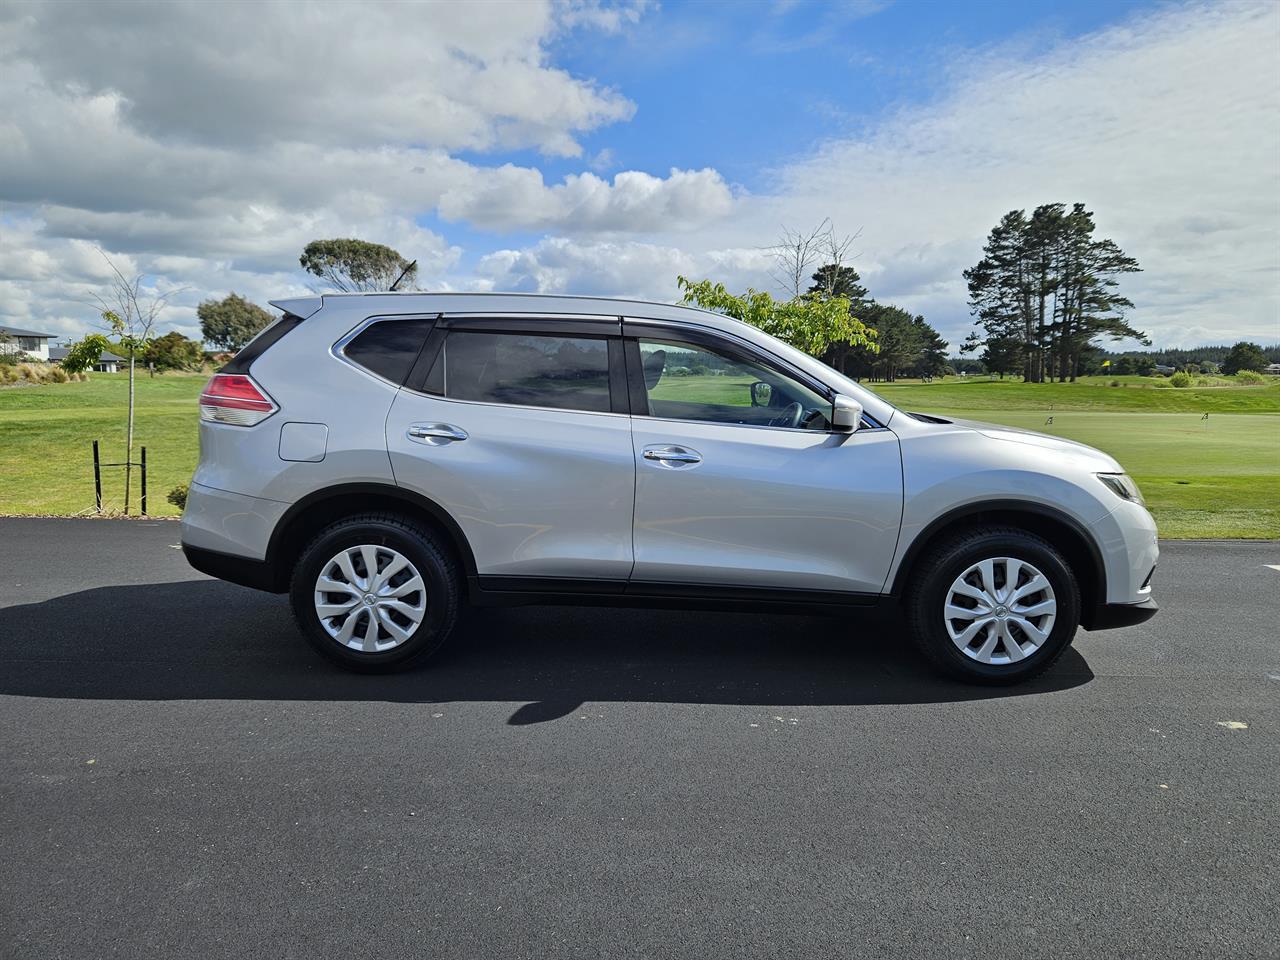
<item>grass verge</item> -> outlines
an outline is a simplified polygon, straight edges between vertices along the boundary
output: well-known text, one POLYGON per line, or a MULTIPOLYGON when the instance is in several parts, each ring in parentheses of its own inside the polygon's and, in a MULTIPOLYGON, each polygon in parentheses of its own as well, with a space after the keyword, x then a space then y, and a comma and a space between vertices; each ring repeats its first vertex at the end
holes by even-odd
MULTIPOLYGON (((1280 386, 1161 388, 1143 384, 1144 378, 1126 378, 1131 385, 1112 388, 1104 377, 1073 384, 1038 385, 975 379, 871 386, 902 408, 1023 427, 1087 443, 1114 455, 1139 482, 1165 538, 1280 538, 1280 386)), ((100 439, 104 461, 124 460, 126 375, 95 374, 89 382, 0 389, 0 514, 72 515, 94 511, 91 440, 100 439)), ((170 517, 180 512, 164 499, 171 487, 188 481, 198 459, 196 398, 206 378, 200 374, 167 374, 138 380, 137 444, 148 446, 150 514, 170 517)), ((742 379, 709 376, 665 379, 660 388, 668 399, 733 402, 749 385, 742 379)), ((117 511, 123 504, 123 469, 104 470, 104 506, 117 511)))

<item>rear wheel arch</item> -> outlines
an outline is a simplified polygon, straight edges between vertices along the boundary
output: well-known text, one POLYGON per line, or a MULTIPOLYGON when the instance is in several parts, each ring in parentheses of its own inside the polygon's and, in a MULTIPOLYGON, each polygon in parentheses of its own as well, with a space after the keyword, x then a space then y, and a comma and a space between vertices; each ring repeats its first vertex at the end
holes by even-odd
POLYGON ((1027 531, 1052 543, 1067 559, 1080 587, 1082 616, 1086 627, 1092 612, 1106 598, 1106 575, 1101 551, 1093 537, 1082 524, 1063 512, 1041 504, 1015 500, 1000 500, 975 503, 954 509, 935 519, 915 538, 907 549, 892 582, 890 595, 900 599, 905 593, 914 571, 930 553, 931 549, 962 533, 992 527, 1010 527, 1027 531))
POLYGON ((266 560, 273 574, 277 593, 289 590, 289 579, 300 554, 317 534, 330 525, 347 517, 381 512, 401 515, 438 534, 442 542, 452 553, 467 578, 475 577, 476 570, 474 556, 464 533, 452 516, 441 506, 428 498, 402 488, 379 483, 354 483, 339 485, 314 492, 294 503, 285 513, 273 532, 268 546, 266 560))

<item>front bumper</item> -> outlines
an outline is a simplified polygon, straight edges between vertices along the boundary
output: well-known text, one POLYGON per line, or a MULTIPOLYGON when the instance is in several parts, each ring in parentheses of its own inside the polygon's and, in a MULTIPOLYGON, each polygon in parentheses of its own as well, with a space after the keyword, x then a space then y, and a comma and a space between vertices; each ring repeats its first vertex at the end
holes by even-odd
POLYGON ((1137 606, 1152 596, 1151 575, 1160 557, 1156 525, 1150 514, 1141 504, 1123 500, 1112 512, 1093 524, 1092 532, 1101 551, 1106 577, 1106 595, 1096 598, 1099 605, 1137 606))
POLYGON ((1153 598, 1149 598, 1137 603, 1113 603, 1099 605, 1082 625, 1086 629, 1092 631, 1120 628, 1143 623, 1155 616, 1158 611, 1158 605, 1153 598))

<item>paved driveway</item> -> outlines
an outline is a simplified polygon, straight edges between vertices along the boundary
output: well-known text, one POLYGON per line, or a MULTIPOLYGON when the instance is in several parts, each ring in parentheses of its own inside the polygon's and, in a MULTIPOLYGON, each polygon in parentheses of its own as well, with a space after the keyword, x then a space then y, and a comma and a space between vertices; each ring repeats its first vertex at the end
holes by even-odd
POLYGON ((1264 957, 1280 955, 1280 570, 1280 544, 1167 544, 1157 582, 1162 615, 1132 630, 1082 635, 1051 673, 1031 686, 994 692, 937 681, 900 647, 901 625, 889 617, 855 619, 547 607, 477 613, 433 664, 393 677, 346 676, 318 660, 293 633, 285 600, 205 579, 184 565, 174 524, 0 519, 0 953, 17 957, 635 957, 1264 957))

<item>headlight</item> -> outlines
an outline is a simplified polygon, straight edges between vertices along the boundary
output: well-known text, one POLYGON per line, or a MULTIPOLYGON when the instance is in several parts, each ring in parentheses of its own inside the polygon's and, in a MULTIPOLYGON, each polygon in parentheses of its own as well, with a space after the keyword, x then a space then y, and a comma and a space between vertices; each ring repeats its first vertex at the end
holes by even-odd
POLYGON ((1096 477, 1121 498, 1141 504, 1146 504, 1138 487, 1131 477, 1124 473, 1099 473, 1096 477))

